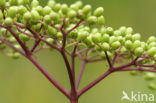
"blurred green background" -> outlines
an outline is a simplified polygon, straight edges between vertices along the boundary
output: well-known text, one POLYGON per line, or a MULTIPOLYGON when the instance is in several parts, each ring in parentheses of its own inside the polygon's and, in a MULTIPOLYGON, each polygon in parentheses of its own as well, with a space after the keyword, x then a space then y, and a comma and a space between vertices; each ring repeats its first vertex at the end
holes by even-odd
MULTIPOLYGON (((0 103, 69 103, 69 101, 53 86, 51 84, 30 62, 24 58, 18 60, 14 60, 0 53, 0 103)), ((82 0, 86 4, 91 4, 95 8, 102 5, 105 9, 106 26, 111 26, 117 28, 123 25, 126 26, 132 26, 136 32, 140 32, 145 40, 149 35, 156 35, 156 8, 155 3, 156 5, 156 0, 82 0)), ((156 95, 156 91, 152 91, 147 88, 147 83, 141 76, 131 77, 128 72, 126 73, 115 73, 108 77, 99 84, 93 88, 80 98, 79 103, 132 103, 125 101, 121 102, 122 92, 123 90, 130 94, 130 91, 146 93, 152 93, 156 95)), ((64 87, 69 88, 67 74, 64 63, 61 57, 58 53, 54 52, 47 51, 43 51, 38 54, 38 60, 64 87)), ((106 70, 104 67, 104 63, 100 62, 100 63, 91 64, 87 65, 87 67, 81 82, 81 88, 89 83, 96 78, 106 70)), ((62 3, 66 3, 71 4, 76 0, 55 0, 62 3)), ((77 72, 80 67, 80 62, 79 61, 76 65, 77 72)), ((44 5, 47 0, 39 0, 44 5)), ((135 102, 138 103, 140 102, 135 102)))

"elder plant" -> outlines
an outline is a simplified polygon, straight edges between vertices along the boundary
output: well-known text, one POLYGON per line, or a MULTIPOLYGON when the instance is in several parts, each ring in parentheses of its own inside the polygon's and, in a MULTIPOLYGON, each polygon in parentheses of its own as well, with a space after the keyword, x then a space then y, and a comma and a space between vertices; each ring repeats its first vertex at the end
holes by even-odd
POLYGON ((131 71, 131 75, 136 75, 138 72, 141 73, 144 78, 151 81, 148 86, 151 89, 156 89, 156 84, 150 80, 156 79, 156 37, 154 36, 149 37, 146 42, 141 41, 141 35, 138 33, 134 33, 132 28, 123 26, 116 30, 111 27, 105 26, 104 11, 104 7, 99 7, 93 11, 91 5, 84 5, 80 0, 70 5, 57 3, 53 0, 49 0, 46 6, 42 7, 37 0, 33 0, 30 4, 29 0, 10 0, 7 2, 4 0, 0 0, 0 48, 1 52, 17 60, 21 56, 23 56, 33 63, 50 82, 61 92, 69 99, 71 103, 78 103, 78 99, 85 93, 112 73, 124 71, 131 71), (44 49, 49 50, 54 49, 55 51, 60 53, 64 61, 68 74, 70 82, 70 90, 66 89, 62 86, 47 72, 45 68, 40 65, 34 57, 34 54, 44 49), (99 62, 100 61, 104 61, 107 71, 105 72, 95 80, 83 88, 78 89, 86 64, 89 63, 99 62), (75 75, 75 58, 79 58, 82 62, 82 65, 79 73, 77 78, 75 75), (71 58, 71 62, 69 61, 69 57, 71 58))

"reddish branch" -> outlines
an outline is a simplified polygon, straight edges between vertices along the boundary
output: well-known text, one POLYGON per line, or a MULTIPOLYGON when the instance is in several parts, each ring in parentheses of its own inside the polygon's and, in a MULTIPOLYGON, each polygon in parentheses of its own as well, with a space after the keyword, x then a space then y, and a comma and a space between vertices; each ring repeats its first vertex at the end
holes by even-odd
POLYGON ((78 92, 78 97, 79 97, 86 92, 91 88, 97 84, 106 77, 113 72, 109 70, 106 72, 101 76, 89 84, 81 90, 78 92))
POLYGON ((78 75, 76 83, 76 88, 78 89, 81 79, 85 69, 86 61, 84 61, 86 60, 82 61, 82 63, 79 74, 78 75))
POLYGON ((113 69, 113 66, 109 57, 107 53, 107 51, 105 51, 106 58, 109 65, 110 69, 113 69))
POLYGON ((81 25, 82 21, 81 19, 74 27, 69 30, 68 30, 66 34, 68 34, 72 31, 79 27, 81 25))
POLYGON ((54 78, 53 80, 53 76, 52 78, 49 73, 36 61, 33 57, 29 56, 30 57, 26 57, 37 67, 48 80, 59 90, 68 98, 70 98, 69 93, 66 89, 64 89, 54 78))

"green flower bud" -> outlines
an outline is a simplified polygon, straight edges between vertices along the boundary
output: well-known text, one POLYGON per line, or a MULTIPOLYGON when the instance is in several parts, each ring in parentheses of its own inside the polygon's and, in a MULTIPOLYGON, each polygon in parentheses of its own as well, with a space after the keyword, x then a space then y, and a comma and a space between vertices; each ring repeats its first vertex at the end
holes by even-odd
POLYGON ((89 16, 87 19, 87 23, 92 24, 96 23, 97 21, 97 17, 93 16, 89 16))
POLYGON ((17 12, 17 7, 13 6, 9 8, 8 11, 8 16, 12 18, 14 18, 16 16, 17 12))
POLYGON ((134 49, 141 46, 141 42, 138 40, 136 40, 133 44, 133 49, 134 49))
POLYGON ((106 33, 110 35, 113 35, 114 31, 113 28, 109 27, 106 29, 106 33))
MULTIPOLYGON (((9 2, 6 2, 5 5, 7 7, 12 6, 9 4, 9 2)), ((6 0, 7 1, 7 0, 6 0)))
POLYGON ((156 61, 156 53, 154 56, 154 60, 156 61))
POLYGON ((19 6, 18 9, 18 13, 22 15, 26 12, 27 12, 27 9, 23 6, 19 6))
POLYGON ((54 8, 54 7, 56 3, 54 0, 49 0, 48 4, 47 2, 48 5, 51 9, 54 8))
POLYGON ((92 41, 95 43, 100 43, 101 41, 101 34, 99 33, 95 33, 97 34, 93 34, 92 37, 92 41))
POLYGON ((141 35, 139 33, 135 33, 137 34, 132 35, 132 41, 140 40, 141 39, 141 35))
POLYGON ((127 34, 125 37, 126 40, 132 40, 132 35, 131 34, 127 34))
POLYGON ((133 32, 133 28, 129 27, 128 27, 126 31, 126 34, 132 34, 133 32))
POLYGON ((6 48, 8 46, 5 44, 0 44, 0 49, 2 50, 6 48))
POLYGON ((141 42, 141 46, 145 51, 147 48, 147 44, 145 42, 141 42))
POLYGON ((101 27, 100 32, 103 36, 106 32, 106 28, 105 27, 101 27))
POLYGON ((137 75, 137 71, 130 71, 130 74, 134 76, 137 75))
POLYGON ((87 31, 82 31, 78 33, 77 41, 78 39, 78 41, 82 41, 86 39, 89 34, 87 31))
POLYGON ((13 21, 12 18, 8 17, 4 20, 4 24, 7 26, 12 26, 13 25, 13 21))
POLYGON ((105 59, 106 57, 105 52, 103 50, 100 54, 101 57, 105 59))
POLYGON ((98 51, 102 51, 102 48, 97 45, 95 45, 95 49, 98 51))
POLYGON ((50 14, 52 10, 50 7, 46 6, 43 8, 43 14, 44 16, 50 14))
POLYGON ((85 39, 85 42, 89 48, 93 48, 94 46, 93 45, 92 38, 93 37, 89 36, 85 39))
POLYGON ((22 0, 22 4, 24 5, 28 5, 29 4, 29 0, 22 0))
POLYGON ((71 32, 70 31, 69 35, 66 35, 74 39, 76 39, 78 35, 78 34, 77 30, 75 30, 71 32))
POLYGON ((63 14, 67 14, 68 10, 68 5, 67 4, 63 4, 61 10, 63 14))
POLYGON ((50 14, 51 19, 54 20, 58 20, 59 19, 59 15, 56 13, 52 11, 50 14))
POLYGON ((156 47, 153 47, 148 50, 148 55, 152 57, 156 54, 156 47))
POLYGON ((46 41, 53 44, 55 41, 55 40, 51 38, 47 38, 46 41))
POLYGON ((26 41, 25 42, 30 40, 30 37, 26 35, 22 34, 20 34, 19 37, 22 41, 26 41))
POLYGON ((5 28, 1 28, 0 30, 0 34, 4 36, 6 36, 7 30, 5 28))
POLYGON ((93 34, 98 32, 99 30, 97 28, 93 28, 91 32, 93 33, 93 34))
POLYGON ((88 27, 84 27, 84 31, 90 32, 90 28, 88 27))
POLYGON ((8 41, 11 42, 15 42, 17 40, 12 36, 10 37, 9 37, 8 41))
POLYGON ((153 48, 151 47, 156 47, 156 42, 152 42, 148 45, 148 49, 153 48))
POLYGON ((125 43, 125 47, 128 49, 131 49, 133 45, 132 41, 131 40, 127 40, 125 43))
POLYGON ((51 22, 51 17, 49 15, 45 15, 47 16, 44 16, 44 21, 46 24, 50 24, 51 22))
POLYGON ((115 31, 114 32, 114 36, 121 36, 121 31, 117 30, 115 31))
POLYGON ((98 16, 98 24, 103 25, 105 24, 105 20, 104 16, 100 16, 99 18, 98 16))
POLYGON ((1 10, 0 11, 0 20, 4 19, 3 18, 3 14, 1 10))
POLYGON ((69 10, 68 15, 69 18, 73 18, 76 17, 77 13, 73 10, 69 10))
POLYGON ((121 45, 122 44, 118 41, 114 42, 111 44, 111 46, 113 50, 118 49, 121 45))
POLYGON ((39 1, 37 0, 33 0, 31 3, 31 8, 39 6, 39 1))
POLYGON ((61 32, 57 32, 56 36, 58 37, 56 38, 62 38, 63 36, 61 32))
POLYGON ((1 0, 0 3, 0 7, 4 7, 6 3, 6 0, 1 0))
POLYGON ((25 12, 27 13, 24 13, 23 19, 26 21, 29 21, 31 18, 31 13, 29 12, 25 12))
POLYGON ((57 12, 61 9, 61 5, 62 4, 58 3, 54 5, 53 9, 56 13, 57 12))
POLYGON ((128 52, 128 50, 124 47, 123 46, 120 50, 121 53, 128 52))
POLYGON ((123 27, 119 27, 121 28, 119 29, 121 33, 122 36, 125 36, 126 34, 127 28, 125 26, 121 26, 123 27))
POLYGON ((18 5, 24 5, 23 2, 23 0, 18 0, 18 5))
POLYGON ((98 17, 102 15, 104 12, 104 8, 103 7, 99 7, 94 11, 94 15, 98 17))
POLYGON ((11 58, 15 59, 19 59, 21 55, 20 53, 16 52, 14 53, 13 53, 9 56, 11 56, 11 58))
POLYGON ((41 18, 39 14, 36 10, 32 10, 31 13, 31 17, 33 21, 40 20, 41 18))
POLYGON ((78 1, 74 4, 79 8, 81 8, 83 4, 82 1, 78 1))
POLYGON ((155 73, 151 73, 149 72, 145 74, 144 78, 147 80, 152 80, 156 78, 156 77, 155 73))
POLYGON ((102 37, 102 42, 109 42, 110 36, 108 34, 104 34, 102 37))
POLYGON ((18 0, 9 0, 9 4, 12 5, 18 5, 18 0))
POLYGON ((71 4, 70 7, 71 9, 77 12, 78 12, 79 9, 77 5, 75 4, 71 4))
POLYGON ((116 36, 111 36, 109 40, 109 43, 112 44, 114 42, 118 41, 118 38, 114 37, 116 36))
POLYGON ((87 14, 92 11, 90 10, 92 9, 91 5, 87 5, 83 7, 85 8, 82 9, 82 13, 86 15, 87 14))
POLYGON ((34 9, 41 15, 43 15, 43 7, 42 6, 38 6, 34 9))
POLYGON ((140 56, 144 53, 144 49, 141 47, 139 47, 134 50, 134 54, 137 56, 140 56))
POLYGON ((150 89, 155 90, 156 90, 156 84, 152 83, 151 82, 148 86, 150 89))
POLYGON ((41 27, 42 24, 40 23, 38 23, 32 26, 33 30, 38 31, 41 27))
POLYGON ((152 36, 150 37, 149 38, 147 42, 148 44, 152 42, 156 42, 156 37, 152 36))
POLYGON ((110 46, 108 43, 103 43, 101 46, 102 50, 106 51, 109 50, 110 46))
POLYGON ((120 43, 123 44, 125 42, 125 38, 121 37, 123 36, 118 36, 117 38, 120 43))
POLYGON ((56 36, 57 32, 57 30, 49 26, 48 25, 47 31, 48 29, 48 34, 52 36, 56 36))

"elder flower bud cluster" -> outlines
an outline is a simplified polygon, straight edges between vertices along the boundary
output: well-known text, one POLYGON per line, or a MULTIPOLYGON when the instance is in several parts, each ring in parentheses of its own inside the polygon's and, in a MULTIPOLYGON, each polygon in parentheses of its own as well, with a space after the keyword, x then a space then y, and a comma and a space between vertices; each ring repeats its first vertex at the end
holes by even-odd
MULTIPOLYGON (((89 58, 98 57, 103 60, 107 60, 110 65, 110 67, 114 71, 119 70, 119 68, 114 69, 116 65, 114 67, 113 65, 124 61, 125 63, 131 60, 134 61, 130 64, 138 70, 144 71, 140 68, 152 67, 154 72, 156 68, 156 37, 154 36, 149 37, 146 42, 141 40, 141 34, 137 33, 134 33, 133 28, 123 26, 118 29, 114 29, 105 25, 104 11, 104 7, 99 7, 93 10, 91 5, 84 5, 80 0, 70 5, 57 3, 53 0, 49 0, 46 6, 41 6, 37 0, 33 0, 30 3, 29 0, 9 0, 8 2, 5 0, 1 0, 0 3, 0 48, 3 53, 16 59, 23 55, 27 57, 43 49, 54 49, 60 51, 65 59, 66 60, 64 52, 70 55, 75 52, 78 52, 74 54, 74 55, 79 57, 87 62, 92 62, 89 58), (84 56, 83 52, 88 53, 84 56), (72 52, 73 46, 75 51, 72 52)), ((156 73, 146 72, 141 72, 144 76, 146 80, 152 80, 156 78, 156 73)), ((152 82, 148 85, 152 89, 156 89, 156 85, 152 82)), ((132 70, 131 74, 135 75, 137 72, 132 70)), ((69 67, 68 62, 67 65, 69 67)))

